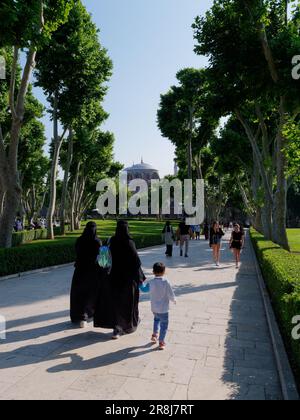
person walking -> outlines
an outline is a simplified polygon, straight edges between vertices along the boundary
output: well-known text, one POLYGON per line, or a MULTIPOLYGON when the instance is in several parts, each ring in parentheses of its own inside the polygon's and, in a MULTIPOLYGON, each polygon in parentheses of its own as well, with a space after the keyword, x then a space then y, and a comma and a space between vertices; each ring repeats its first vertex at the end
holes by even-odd
POLYGON ((184 249, 185 247, 185 258, 188 258, 188 255, 190 238, 193 234, 193 233, 190 226, 188 225, 183 221, 179 225, 177 232, 177 240, 180 244, 180 254, 181 258, 183 255, 184 249))
POLYGON ((220 265, 220 259, 221 249, 222 239, 224 235, 224 233, 220 226, 219 222, 214 222, 210 231, 210 247, 212 248, 214 261, 217 267, 221 266, 220 265))
POLYGON ((101 316, 96 316, 95 327, 104 328, 113 328, 113 339, 118 339, 122 335, 134 333, 137 329, 140 321, 139 316, 139 285, 146 279, 141 266, 141 262, 137 252, 135 244, 129 233, 129 227, 127 221, 119 221, 117 227, 115 235, 110 240, 110 249, 112 265, 109 277, 109 287, 107 295, 102 298, 103 305, 106 305, 102 309, 106 319, 101 319, 101 316))
POLYGON ((172 226, 170 221, 167 221, 162 233, 166 246, 166 256, 168 257, 172 257, 173 255, 173 249, 175 238, 175 234, 172 226))
POLYGON ((196 240, 200 240, 201 232, 201 227, 200 225, 196 225, 195 228, 195 232, 196 240))
POLYGON ((155 263, 153 269, 154 278, 146 282, 141 286, 141 290, 145 293, 150 292, 151 307, 154 317, 154 322, 153 333, 150 341, 155 345, 159 340, 159 350, 165 350, 166 344, 165 340, 167 335, 169 324, 169 317, 170 303, 171 301, 176 304, 176 299, 172 288, 169 282, 165 277, 166 268, 163 263, 155 263))
POLYGON ((87 325, 87 321, 94 316, 95 308, 99 285, 99 267, 97 260, 101 246, 101 242, 97 235, 97 225, 93 222, 89 222, 86 227, 81 237, 77 240, 75 248, 76 250, 76 257, 75 270, 73 278, 70 298, 71 302, 70 316, 72 323, 79 323, 81 328, 85 328, 87 325))
POLYGON ((230 249, 232 250, 235 257, 236 264, 236 268, 238 269, 240 264, 241 258, 241 253, 244 246, 245 240, 245 236, 244 232, 239 224, 235 224, 234 229, 231 236, 230 243, 230 249))
POLYGON ((206 241, 210 240, 209 239, 209 227, 208 223, 205 223, 203 230, 203 233, 206 241))

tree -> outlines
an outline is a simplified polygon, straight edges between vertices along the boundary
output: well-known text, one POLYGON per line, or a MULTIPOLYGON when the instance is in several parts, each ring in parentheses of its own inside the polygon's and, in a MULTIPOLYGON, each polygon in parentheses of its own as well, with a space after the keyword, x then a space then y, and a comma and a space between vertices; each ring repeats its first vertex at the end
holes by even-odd
POLYGON ((24 123, 20 134, 20 138, 18 162, 20 177, 20 182, 22 189, 22 197, 20 205, 20 213, 26 214, 28 223, 39 214, 42 208, 45 191, 45 182, 49 168, 49 158, 45 156, 44 149, 46 141, 44 126, 39 119, 43 116, 44 108, 32 94, 32 90, 30 86, 25 105, 24 123))
POLYGON ((199 142, 205 147, 206 141, 205 142, 206 131, 210 134, 214 127, 215 121, 211 121, 203 106, 207 92, 206 70, 199 70, 191 68, 181 70, 177 74, 177 78, 179 82, 179 86, 172 86, 168 93, 161 96, 160 107, 158 111, 158 124, 163 136, 170 140, 175 144, 177 149, 184 149, 183 153, 187 156, 187 175, 189 179, 193 179, 193 165, 195 162, 198 170, 198 175, 200 178, 199 167, 199 161, 197 165, 197 159, 200 156, 196 154, 196 159, 193 158, 193 152, 196 148, 195 142, 199 147, 199 142))
POLYGON ((260 173, 266 199, 270 206, 272 233, 273 239, 285 248, 289 249, 286 231, 286 199, 288 182, 286 172, 288 163, 284 150, 287 145, 287 139, 283 132, 289 116, 299 113, 299 88, 291 77, 290 63, 297 50, 299 25, 298 15, 299 6, 295 9, 290 19, 287 13, 286 2, 254 0, 250 2, 233 0, 229 1, 215 0, 212 8, 203 19, 198 17, 194 25, 197 53, 207 55, 210 60, 210 70, 213 74, 215 95, 219 98, 219 106, 224 115, 234 113, 242 125, 253 150, 253 155, 260 173), (276 122, 270 131, 267 123, 270 113, 276 114, 276 122), (270 156, 274 157, 274 171, 270 170, 270 156), (264 155, 267 151, 269 156, 266 160, 264 155), (275 125, 276 133, 272 132, 275 125), (271 175, 275 177, 272 183, 271 175), (270 153, 271 146, 274 153, 270 153))
POLYGON ((0 174, 2 195, 1 200, 2 212, 0 222, 0 247, 10 247, 12 238, 12 228, 22 192, 18 167, 18 152, 21 128, 23 124, 25 109, 25 102, 28 91, 31 76, 38 50, 58 27, 66 20, 72 1, 64 0, 29 0, 25 2, 20 0, 2 0, 0 7, 0 48, 8 49, 8 67, 6 89, 6 102, 5 111, 8 115, 10 128, 8 138, 4 138, 2 127, 0 125, 0 174), (19 56, 22 49, 26 54, 25 64, 21 71, 20 82, 17 83, 19 67, 19 56))
MULTIPOLYGON (((68 21, 54 33, 49 43, 42 51, 38 62, 36 75, 38 86, 42 87, 51 106, 51 114, 53 122, 53 143, 54 149, 50 181, 50 201, 48 215, 48 239, 54 239, 53 218, 56 202, 56 183, 59 158, 64 138, 69 129, 69 141, 73 142, 73 127, 78 119, 82 119, 87 110, 91 110, 91 105, 102 101, 106 92, 105 83, 111 75, 112 64, 105 49, 101 47, 98 38, 98 31, 87 11, 80 1, 76 0, 74 5, 70 12, 68 21), (59 136, 59 121, 63 128, 63 132, 59 136)), ((65 201, 66 185, 68 179, 66 174, 63 192, 63 202, 65 201)), ((72 143, 70 143, 69 156, 69 167, 72 153, 72 143)), ((60 217, 64 219, 64 213, 60 217)))
POLYGON ((73 159, 70 172, 71 177, 70 181, 69 194, 70 210, 71 230, 75 230, 80 228, 80 222, 85 212, 92 207, 94 207, 98 198, 96 188, 98 182, 102 179, 109 176, 115 176, 117 172, 121 169, 121 165, 116 165, 113 160, 113 150, 114 136, 109 132, 103 132, 98 129, 88 131, 87 128, 83 128, 77 131, 76 137, 74 139, 74 150, 73 159))

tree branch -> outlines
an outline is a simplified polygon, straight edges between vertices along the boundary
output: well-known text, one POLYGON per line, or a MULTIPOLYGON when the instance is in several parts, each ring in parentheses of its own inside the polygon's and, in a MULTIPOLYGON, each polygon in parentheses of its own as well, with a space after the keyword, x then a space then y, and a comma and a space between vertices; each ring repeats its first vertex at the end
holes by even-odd
POLYGON ((257 144, 257 140, 254 136, 252 132, 251 128, 248 123, 243 117, 239 109, 236 109, 235 112, 237 117, 241 123, 244 128, 251 145, 254 153, 254 156, 257 162, 263 181, 265 190, 271 203, 273 203, 273 196, 270 184, 269 183, 268 177, 264 166, 262 157, 261 153, 257 144))
POLYGON ((257 29, 264 54, 265 58, 267 62, 268 66, 273 82, 277 84, 279 81, 279 76, 274 59, 272 51, 269 44, 266 28, 264 23, 262 22, 257 22, 253 15, 251 6, 249 6, 248 0, 244 0, 244 4, 249 13, 249 14, 253 21, 254 25, 258 25, 257 29))

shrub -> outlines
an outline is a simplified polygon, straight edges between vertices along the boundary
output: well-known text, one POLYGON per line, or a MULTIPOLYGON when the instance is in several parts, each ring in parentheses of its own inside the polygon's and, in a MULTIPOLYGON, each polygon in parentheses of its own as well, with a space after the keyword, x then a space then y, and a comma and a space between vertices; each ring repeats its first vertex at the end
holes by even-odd
MULTIPOLYGON (((75 259, 75 248, 74 248, 76 237, 71 238, 61 238, 52 242, 53 241, 47 241, 35 242, 28 244, 7 249, 0 249, 0 277, 24 272, 42 268, 65 264, 73 262, 75 259)), ((162 243, 161 235, 154 234, 145 236, 141 235, 137 235, 136 240, 136 244, 138 249, 158 245, 162 243)))
POLYGON ((64 241, 62 240, 58 242, 48 242, 34 243, 8 249, 0 249, 0 277, 47 267, 68 263, 74 261, 75 257, 74 241, 64 241))
MULTIPOLYGON (((45 229, 40 229, 34 230, 33 228, 33 230, 17 232, 14 232, 12 236, 12 245, 13 247, 23 245, 34 241, 47 239, 47 230, 45 229)), ((60 228, 56 227, 55 226, 54 231, 55 236, 56 236, 60 234, 60 228)))
POLYGON ((45 229, 40 229, 36 230, 33 230, 17 232, 13 233, 12 240, 12 245, 13 247, 22 245, 33 241, 47 239, 47 230, 45 229))
POLYGON ((291 254, 272 242, 268 241, 260 234, 252 229, 251 236, 271 298, 280 327, 298 380, 300 381, 300 340, 294 340, 292 337, 292 331, 293 327, 292 322, 293 317, 300 315, 300 255, 291 254))

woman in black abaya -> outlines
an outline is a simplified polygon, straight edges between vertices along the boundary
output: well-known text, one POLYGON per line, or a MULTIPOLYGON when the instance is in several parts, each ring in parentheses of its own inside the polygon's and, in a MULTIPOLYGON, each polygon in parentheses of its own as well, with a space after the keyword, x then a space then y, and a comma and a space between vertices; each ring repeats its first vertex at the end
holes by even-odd
POLYGON ((141 262, 137 252, 135 244, 129 233, 128 223, 124 221, 120 221, 117 226, 116 235, 110 239, 110 247, 112 259, 112 265, 109 280, 109 285, 106 289, 106 291, 102 290, 100 294, 95 315, 95 327, 106 328, 112 328, 114 331, 113 339, 116 339, 125 334, 130 334, 136 331, 139 323, 139 286, 145 279, 141 266, 141 262))
POLYGON ((71 309, 70 313, 72 323, 80 323, 80 327, 84 328, 88 319, 94 317, 95 305, 98 293, 99 285, 101 274, 100 268, 97 262, 97 258, 101 247, 101 242, 97 235, 97 225, 93 222, 89 222, 86 227, 82 235, 76 242, 76 255, 75 272, 73 278, 71 293, 71 309))

